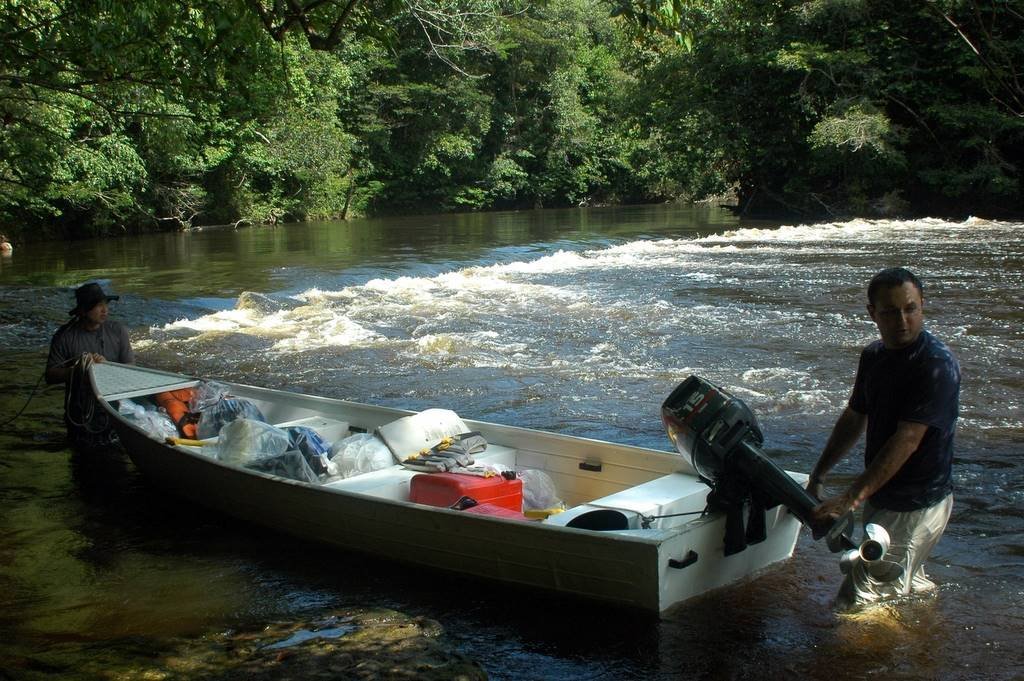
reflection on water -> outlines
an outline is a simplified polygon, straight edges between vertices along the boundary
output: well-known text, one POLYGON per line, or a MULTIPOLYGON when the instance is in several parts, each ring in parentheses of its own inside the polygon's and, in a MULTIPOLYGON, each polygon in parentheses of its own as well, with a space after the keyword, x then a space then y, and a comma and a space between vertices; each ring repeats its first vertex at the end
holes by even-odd
MULTIPOLYGON (((424 576, 369 558, 322 550, 212 515, 155 492, 120 455, 85 461, 71 456, 62 446, 59 389, 49 389, 0 435, 0 669, 15 669, 15 678, 137 666, 190 636, 197 645, 226 630, 314 618, 336 607, 380 607, 439 620, 445 644, 482 663, 492 678, 774 678, 859 679, 885 674, 917 679, 1020 679, 1024 560, 1024 474, 1021 469, 1024 276, 1019 224, 925 220, 777 226, 740 223, 724 212, 663 207, 426 217, 145 236, 72 244, 32 244, 0 267, 0 346, 13 349, 0 396, 0 421, 19 410, 39 375, 49 336, 70 308, 70 286, 98 276, 122 296, 113 313, 130 325, 140 361, 161 368, 410 408, 449 407, 466 416, 668 449, 656 408, 680 379, 697 372, 730 388, 759 414, 770 454, 791 469, 809 470, 849 390, 859 347, 876 333, 864 311, 864 282, 881 266, 907 264, 925 278, 927 326, 960 355, 964 376, 953 519, 929 566, 940 593, 855 618, 836 618, 828 607, 840 577, 836 557, 804 536, 794 560, 756 579, 653 618, 441 575, 424 576)), ((840 481, 857 470, 852 461, 837 473, 840 481)))

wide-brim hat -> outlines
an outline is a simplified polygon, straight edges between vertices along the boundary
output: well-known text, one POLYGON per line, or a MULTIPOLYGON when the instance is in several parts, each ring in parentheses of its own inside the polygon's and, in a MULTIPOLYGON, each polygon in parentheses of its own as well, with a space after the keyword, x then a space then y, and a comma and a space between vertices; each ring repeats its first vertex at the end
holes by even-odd
POLYGON ((118 295, 108 295, 98 283, 88 283, 81 286, 75 290, 76 307, 69 311, 69 315, 82 314, 86 313, 99 303, 119 299, 118 295))

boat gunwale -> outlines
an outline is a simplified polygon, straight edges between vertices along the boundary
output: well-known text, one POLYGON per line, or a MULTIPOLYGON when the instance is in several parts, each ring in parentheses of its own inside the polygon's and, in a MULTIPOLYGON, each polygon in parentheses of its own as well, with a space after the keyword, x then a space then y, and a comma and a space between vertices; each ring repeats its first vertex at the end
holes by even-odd
MULTIPOLYGON (((710 512, 665 529, 595 530, 569 527, 560 523, 526 522, 467 513, 366 492, 294 480, 222 462, 193 449, 162 442, 124 416, 98 389, 95 372, 90 371, 90 382, 98 400, 122 435, 123 446, 138 470, 156 486, 247 523, 263 526, 304 540, 428 568, 539 589, 547 592, 658 613, 695 597, 746 580, 793 555, 801 525, 790 517, 750 554, 723 557, 720 538, 725 524, 724 512, 710 512), (695 550, 710 558, 697 564, 696 572, 674 564, 695 550), (329 522, 339 512, 352 515, 342 527, 329 522), (516 559, 521 549, 530 549, 533 558, 516 559), (474 568, 450 559, 469 558, 474 568), (324 492, 334 492, 337 505, 324 492)), ((596 459, 610 465, 606 472, 620 474, 596 482, 621 493, 676 473, 703 483, 681 455, 631 445, 468 419, 466 425, 482 426, 488 439, 490 433, 508 435, 493 442, 527 458, 548 456, 584 464, 592 447, 597 447, 596 459), (631 468, 656 476, 643 482, 628 484, 631 468), (623 464, 634 453, 652 466, 623 464), (532 442, 552 446, 529 449, 532 442), (617 454, 601 460, 601 451, 617 454), (564 444, 572 445, 564 453, 557 450, 564 444)), ((367 431, 385 423, 381 417, 401 417, 418 412, 220 380, 241 396, 277 404, 285 417, 291 411, 344 421, 353 415, 368 414, 367 431)), ((596 475, 581 466, 582 474, 559 471, 588 482, 596 475)), ((183 375, 128 365, 133 369, 179 378, 183 375)), ((605 497, 585 498, 570 508, 584 508, 605 497)))
MULTIPOLYGON (((153 445, 178 457, 185 456, 203 464, 216 466, 231 473, 260 478, 320 493, 331 493, 346 497, 354 497, 369 503, 378 503, 418 512, 434 513, 441 512, 447 515, 486 522, 498 521, 535 530, 579 535, 617 542, 623 541, 657 546, 674 537, 686 533, 723 516, 722 512, 711 512, 675 527, 616 531, 600 531, 536 522, 525 523, 521 521, 478 514, 467 514, 457 510, 398 499, 317 483, 291 479, 224 462, 187 447, 174 445, 157 440, 122 414, 99 392, 91 375, 94 392, 107 413, 121 425, 148 439, 153 445)), ((686 463, 684 459, 671 453, 637 446, 464 418, 466 425, 495 428, 542 438, 584 444, 594 444, 630 452, 677 457, 680 463, 686 463)), ((322 402, 358 409, 366 408, 398 417, 416 414, 416 411, 289 391, 213 379, 231 388, 239 388, 252 393, 278 395, 292 400, 322 402)), ((176 377, 185 376, 147 368, 142 369, 176 377)), ((623 464, 621 467, 647 471, 651 469, 623 464)), ((131 451, 127 451, 129 457, 135 460, 131 451)), ((688 471, 676 471, 689 476, 688 471)), ((186 376, 191 380, 204 380, 186 376)))

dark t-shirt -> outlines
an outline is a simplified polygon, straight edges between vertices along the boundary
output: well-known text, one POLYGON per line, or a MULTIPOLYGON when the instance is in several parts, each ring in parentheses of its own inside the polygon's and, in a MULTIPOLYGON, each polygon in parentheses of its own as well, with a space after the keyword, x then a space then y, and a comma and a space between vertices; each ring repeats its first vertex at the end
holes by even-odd
POLYGON ((83 353, 96 353, 111 361, 122 363, 134 363, 134 357, 126 327, 115 321, 107 320, 97 329, 93 331, 86 330, 76 321, 56 332, 51 342, 46 368, 71 366, 83 353))
MULTIPOLYGON (((126 327, 116 321, 106 320, 97 330, 89 331, 82 327, 80 320, 75 320, 57 331, 51 342, 46 369, 57 367, 66 368, 72 366, 84 353, 96 353, 111 361, 129 364, 135 361, 126 327)), ((108 445, 111 441, 109 422, 102 410, 83 407, 82 400, 94 400, 90 398, 66 399, 64 420, 73 444, 90 448, 108 445)), ((65 386, 66 398, 72 397, 68 393, 72 386, 70 373, 65 386)))
POLYGON ((870 498, 872 505, 890 510, 903 511, 925 508, 941 500, 952 491, 951 472, 960 383, 960 370, 958 360, 949 348, 925 330, 911 346, 895 350, 886 349, 880 340, 870 344, 862 351, 853 392, 849 402, 850 409, 868 416, 865 456, 865 464, 869 465, 885 443, 895 432, 899 421, 915 422, 929 426, 918 448, 891 479, 870 498))

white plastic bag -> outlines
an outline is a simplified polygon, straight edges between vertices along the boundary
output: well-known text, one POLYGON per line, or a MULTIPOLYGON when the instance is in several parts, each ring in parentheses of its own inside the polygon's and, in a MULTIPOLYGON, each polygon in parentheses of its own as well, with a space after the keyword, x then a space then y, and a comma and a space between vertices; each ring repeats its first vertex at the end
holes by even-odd
POLYGON ((228 394, 229 390, 226 385, 213 381, 204 381, 197 386, 193 395, 189 403, 189 411, 196 413, 201 413, 217 403, 228 394))
POLYGON ((532 469, 520 470, 518 474, 523 484, 523 510, 543 510, 559 508, 563 508, 563 502, 558 496, 554 482, 548 474, 540 470, 532 469))
POLYGON ((128 399, 123 399, 118 402, 118 412, 142 429, 152 438, 162 442, 169 437, 178 437, 179 433, 172 419, 164 412, 151 407, 147 409, 142 405, 128 399))
POLYGON ((351 436, 337 442, 332 446, 331 461, 337 465, 338 472, 342 478, 346 478, 365 473, 389 467, 396 463, 388 446, 377 436, 367 433, 359 433, 351 436))
POLYGON ((141 418, 145 411, 144 407, 130 399, 126 399, 118 400, 118 409, 119 413, 130 418, 137 419, 141 418))
POLYGON ((174 438, 179 436, 178 431, 176 426, 169 416, 165 413, 161 411, 150 411, 144 410, 141 415, 135 415, 131 417, 150 437, 161 442, 169 437, 174 438))
POLYGON ((224 425, 219 432, 216 449, 216 456, 219 460, 235 465, 244 465, 249 462, 282 454, 289 448, 289 437, 286 432, 269 424, 253 419, 240 418, 224 425))

